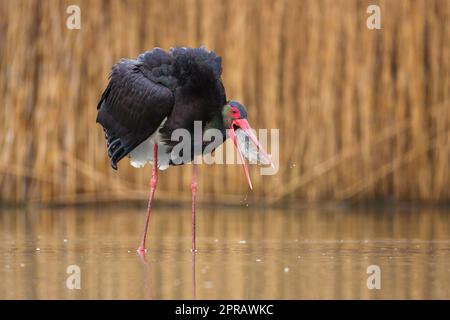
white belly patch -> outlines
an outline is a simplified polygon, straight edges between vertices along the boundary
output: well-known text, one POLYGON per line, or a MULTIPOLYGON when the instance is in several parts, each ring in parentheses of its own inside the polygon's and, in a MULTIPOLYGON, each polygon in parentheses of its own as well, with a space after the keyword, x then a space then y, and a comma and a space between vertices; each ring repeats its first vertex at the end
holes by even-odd
POLYGON ((159 131, 164 124, 167 118, 163 120, 163 121, 157 131, 134 149, 129 153, 130 163, 133 167, 138 168, 144 167, 148 163, 154 164, 154 148, 155 144, 158 144, 158 166, 159 170, 164 170, 168 168, 170 160, 170 155, 168 151, 168 148, 161 143, 160 135, 159 131))

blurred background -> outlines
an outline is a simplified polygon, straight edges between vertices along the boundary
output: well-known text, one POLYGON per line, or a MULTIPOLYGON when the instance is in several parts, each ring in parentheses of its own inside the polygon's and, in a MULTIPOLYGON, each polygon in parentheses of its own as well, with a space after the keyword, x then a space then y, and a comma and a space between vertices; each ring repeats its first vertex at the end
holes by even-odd
MULTIPOLYGON (((0 203, 33 202, 51 204, 91 203, 114 200, 143 200, 147 198, 150 166, 137 170, 130 167, 127 160, 122 161, 117 172, 110 169, 102 128, 95 123, 97 102, 106 85, 111 66, 121 58, 135 58, 142 52, 157 46, 167 49, 174 46, 206 46, 223 57, 223 78, 228 97, 242 101, 248 108, 252 125, 256 128, 280 128, 280 171, 275 176, 260 176, 258 168, 252 165, 254 191, 250 192, 239 165, 201 166, 199 200, 221 203, 258 202, 268 204, 280 204, 301 201, 407 201, 433 203, 448 203, 450 198, 450 1, 359 1, 355 0, 337 1, 257 0, 77 1, 18 1, 0 0, 0 203), (378 4, 381 9, 381 30, 369 30, 366 26, 368 4, 378 4), (76 3, 81 9, 81 30, 68 30, 66 7, 76 3)), ((175 166, 162 174, 156 200, 169 201, 190 201, 190 169, 175 166)))
POLYGON ((450 0, 393 0, 389 1, 339 0, 95 0, 0 0, 0 299, 196 299, 450 299, 450 253, 450 0), (156 198, 158 205, 150 223, 148 260, 144 263, 135 254, 141 232, 152 167, 136 170, 124 159, 116 172, 110 166, 102 129, 96 122, 96 105, 106 85, 112 65, 122 58, 134 58, 153 47, 203 46, 223 56, 223 79, 229 99, 241 100, 247 107, 253 128, 280 129, 279 174, 261 177, 258 166, 250 166, 254 189, 250 192, 240 165, 202 165, 199 170, 198 253, 191 255, 190 187, 191 169, 182 165, 161 172, 156 198), (66 285, 68 265, 79 265, 82 271, 81 290, 71 290, 66 285), (369 30, 366 25, 369 4, 381 7, 381 30, 369 30), (374 264, 382 270, 382 290, 369 290, 367 268, 374 264), (66 28, 68 5, 78 5, 81 10, 81 30, 66 28))

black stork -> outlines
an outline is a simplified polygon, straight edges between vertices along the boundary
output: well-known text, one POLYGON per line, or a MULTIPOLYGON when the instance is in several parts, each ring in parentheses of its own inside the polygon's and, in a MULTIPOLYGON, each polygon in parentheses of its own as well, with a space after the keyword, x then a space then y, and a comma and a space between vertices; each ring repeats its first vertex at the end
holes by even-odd
MULTIPOLYGON (((136 59, 123 59, 113 66, 108 85, 102 95, 97 107, 98 112, 97 121, 104 128, 108 154, 112 168, 116 170, 118 162, 128 155, 133 166, 141 167, 148 162, 153 164, 149 198, 143 236, 138 251, 141 255, 146 252, 146 237, 153 201, 158 179, 158 171, 175 164, 171 156, 171 150, 178 141, 172 141, 171 136, 176 129, 185 129, 192 133, 194 129, 194 121, 201 121, 203 129, 214 128, 220 130, 224 141, 228 137, 232 138, 240 156, 250 188, 252 187, 248 169, 243 157, 243 151, 237 136, 239 132, 246 135, 263 156, 266 162, 271 164, 270 156, 263 150, 248 124, 246 107, 236 101, 227 101, 224 87, 221 78, 222 69, 220 57, 204 48, 185 48, 177 47, 168 51, 158 48, 143 53, 136 59)), ((195 202, 197 190, 197 167, 194 162, 191 186, 192 196, 192 251, 196 252, 195 227, 195 202)), ((192 153, 190 161, 198 154, 192 153)))

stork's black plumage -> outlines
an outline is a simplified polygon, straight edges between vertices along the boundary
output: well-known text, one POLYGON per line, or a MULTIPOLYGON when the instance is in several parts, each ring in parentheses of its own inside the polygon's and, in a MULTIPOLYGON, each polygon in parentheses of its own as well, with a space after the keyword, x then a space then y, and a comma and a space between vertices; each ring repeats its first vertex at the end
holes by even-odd
POLYGON ((209 52, 204 48, 175 48, 167 52, 161 49, 157 48, 140 55, 136 60, 123 59, 113 67, 109 83, 98 104, 98 112, 97 121, 103 126, 107 141, 108 153, 113 168, 117 170, 117 163, 156 131, 164 119, 167 118, 160 132, 165 143, 170 146, 174 143, 170 139, 172 132, 176 129, 182 128, 192 132, 194 121, 202 121, 203 126, 216 117, 220 117, 222 109, 226 102, 225 90, 220 77, 222 72, 221 58, 213 52, 209 52))
MULTIPOLYGON (((153 165, 150 195, 143 237, 138 251, 144 254, 147 229, 151 211, 151 206, 157 184, 161 156, 167 160, 167 166, 175 163, 167 156, 178 141, 171 141, 172 133, 178 129, 187 129, 191 134, 192 142, 194 142, 194 121, 201 121, 202 129, 213 128, 220 130, 219 134, 225 139, 228 135, 226 129, 229 129, 229 135, 233 140, 238 149, 250 187, 251 183, 247 167, 243 158, 243 153, 239 147, 236 133, 240 134, 245 133, 256 145, 260 147, 246 119, 247 115, 245 107, 236 101, 227 101, 224 87, 221 80, 222 67, 220 57, 204 48, 174 48, 167 52, 158 48, 140 55, 136 60, 124 59, 113 66, 109 82, 98 104, 97 122, 103 126, 107 143, 107 151, 113 168, 117 170, 117 163, 127 155, 135 155, 136 158, 150 156, 141 162, 136 161, 138 167, 149 160, 153 165)), ((196 165, 193 163, 192 196, 192 249, 195 253, 195 199, 197 190, 196 165)), ((196 156, 191 151, 191 161, 196 156)), ((191 148, 196 144, 191 142, 191 148)), ((203 140, 201 145, 205 147, 203 140)))

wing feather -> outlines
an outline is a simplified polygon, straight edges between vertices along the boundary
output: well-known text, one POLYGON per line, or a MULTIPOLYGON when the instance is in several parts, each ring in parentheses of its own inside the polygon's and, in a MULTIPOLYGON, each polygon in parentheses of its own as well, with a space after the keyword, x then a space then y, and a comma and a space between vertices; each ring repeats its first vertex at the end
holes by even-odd
POLYGON ((137 146, 157 130, 162 121, 171 113, 174 102, 174 97, 172 91, 164 85, 151 80, 144 73, 142 63, 137 60, 122 60, 114 66, 111 74, 109 83, 103 94, 97 107, 98 111, 97 120, 104 128, 107 141, 108 152, 110 156, 112 167, 117 169, 117 163, 137 146))
POLYGON ((135 60, 124 59, 113 67, 108 85, 102 95, 97 107, 98 111, 97 121, 103 126, 112 167, 116 169, 119 161, 150 136, 158 129, 165 118, 167 119, 160 131, 163 141, 170 149, 173 145, 170 139, 174 129, 183 128, 193 132, 194 121, 202 121, 204 127, 208 121, 219 115, 226 101, 226 96, 221 77, 222 69, 220 57, 213 52, 203 48, 174 48, 167 52, 159 48, 143 53, 135 60))

